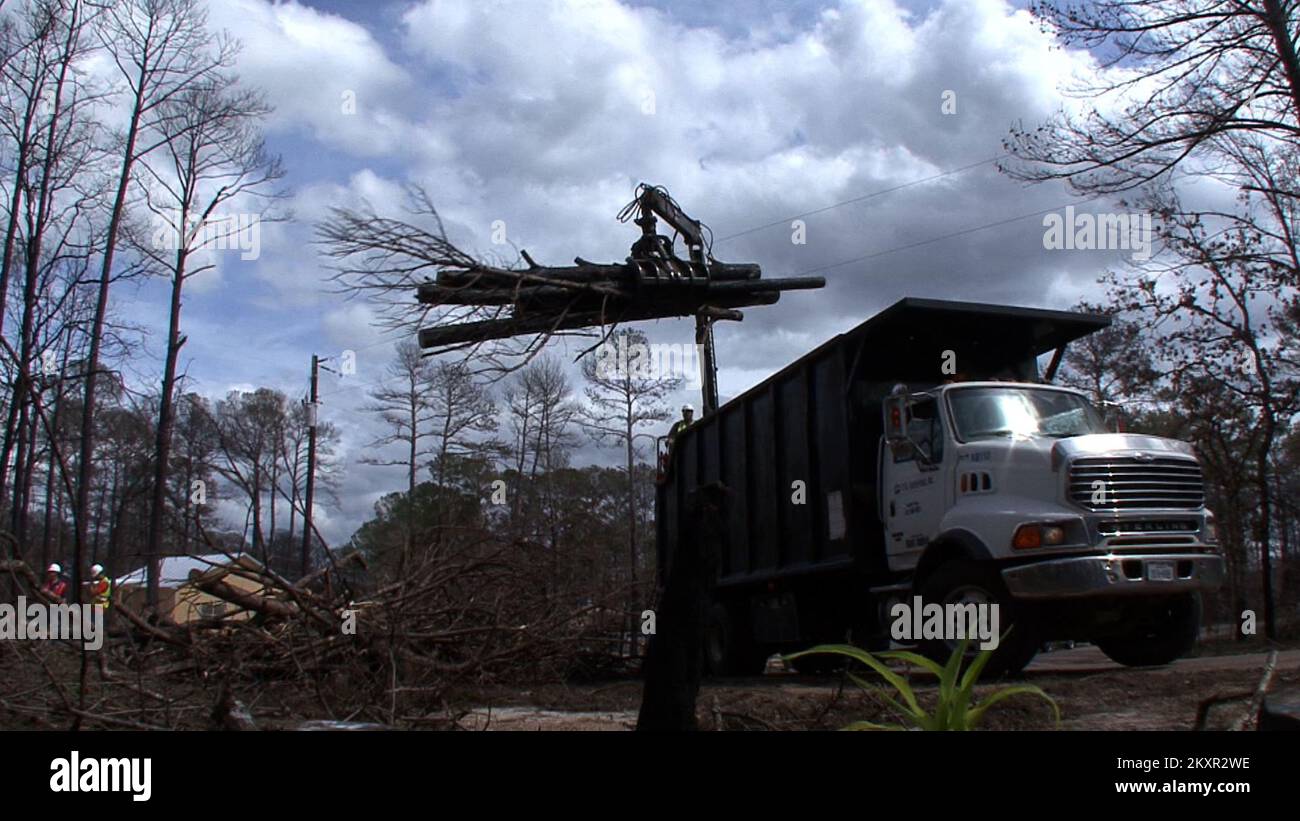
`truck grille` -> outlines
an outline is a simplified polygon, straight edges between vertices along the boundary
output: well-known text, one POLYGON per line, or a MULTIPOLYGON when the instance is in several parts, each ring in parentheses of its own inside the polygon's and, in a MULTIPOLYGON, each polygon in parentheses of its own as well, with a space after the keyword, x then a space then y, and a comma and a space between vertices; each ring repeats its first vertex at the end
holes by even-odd
POLYGON ((1195 460, 1175 457, 1158 457, 1147 459, 1119 456, 1077 458, 1070 464, 1068 496, 1072 502, 1090 510, 1116 510, 1153 508, 1166 509, 1198 509, 1204 505, 1204 488, 1201 468, 1195 460), (1104 483, 1104 502, 1098 505, 1094 502, 1097 481, 1104 483))

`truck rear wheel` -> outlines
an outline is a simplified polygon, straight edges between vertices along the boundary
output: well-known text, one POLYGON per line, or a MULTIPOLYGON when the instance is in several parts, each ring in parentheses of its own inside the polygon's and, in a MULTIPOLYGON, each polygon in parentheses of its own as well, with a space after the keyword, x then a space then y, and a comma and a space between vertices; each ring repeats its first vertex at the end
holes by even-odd
POLYGON ((1185 594, 1158 601, 1148 606, 1136 608, 1129 617, 1135 620, 1133 629, 1125 635, 1097 638, 1096 645, 1113 661, 1126 666, 1154 666, 1168 664, 1187 654, 1194 647, 1199 634, 1201 611, 1201 603, 1198 594, 1185 594))
MULTIPOLYGON (((1017 674, 1034 658, 1040 645, 1039 634, 1026 608, 1011 597, 996 568, 985 564, 967 560, 956 560, 941 564, 922 584, 919 593, 924 604, 998 604, 1000 641, 984 670, 985 678, 1017 674)), ((961 642, 951 639, 921 640, 919 648, 923 654, 940 664, 946 663, 961 642)), ((978 641, 973 639, 967 643, 967 656, 972 658, 979 653, 978 641)))
POLYGON ((765 671, 767 656, 731 614, 723 604, 714 604, 709 611, 705 627, 703 655, 705 671, 714 676, 745 676, 760 675, 765 671))

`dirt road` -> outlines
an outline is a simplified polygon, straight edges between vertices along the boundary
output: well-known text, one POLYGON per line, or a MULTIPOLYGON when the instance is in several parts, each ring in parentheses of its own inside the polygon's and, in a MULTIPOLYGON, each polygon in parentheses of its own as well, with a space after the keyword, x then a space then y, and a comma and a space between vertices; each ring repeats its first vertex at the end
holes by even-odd
MULTIPOLYGON (((1131 669, 1113 663, 1092 646, 1039 654, 1024 676, 1055 698, 1063 714, 1059 729, 1192 730, 1199 704, 1208 698, 1248 693, 1257 685, 1267 653, 1206 655, 1155 668, 1131 669)), ((698 703, 701 728, 710 729, 834 729, 860 718, 889 724, 897 720, 881 698, 842 684, 839 676, 809 677, 783 671, 775 657, 766 676, 708 682, 703 686, 698 703)), ((494 730, 628 730, 634 726, 640 697, 640 681, 622 681, 600 685, 541 688, 535 691, 494 693, 494 706, 484 705, 463 719, 464 726, 494 730)), ((988 714, 987 729, 1051 729, 1054 725, 1049 707, 1035 699, 1010 699, 988 714)), ((1275 685, 1300 683, 1300 648, 1280 652, 1275 685)), ((1227 727, 1241 712, 1240 702, 1229 702, 1211 711, 1209 728, 1227 727)), ((911 682, 923 700, 934 695, 933 679, 918 674, 911 682)), ((993 682, 976 694, 986 694, 998 686, 993 682)))
MULTIPOLYGON (((1113 662, 1094 646, 1088 645, 1069 650, 1063 650, 1039 654, 1027 669, 1030 678, 1042 675, 1093 673, 1126 669, 1113 662)), ((1210 655, 1180 660, 1171 665, 1171 669, 1189 671, 1240 670, 1246 669, 1261 670, 1267 655, 1263 652, 1227 655, 1210 655)), ((1293 670, 1300 666, 1300 649, 1279 652, 1278 672, 1289 669, 1293 670)))

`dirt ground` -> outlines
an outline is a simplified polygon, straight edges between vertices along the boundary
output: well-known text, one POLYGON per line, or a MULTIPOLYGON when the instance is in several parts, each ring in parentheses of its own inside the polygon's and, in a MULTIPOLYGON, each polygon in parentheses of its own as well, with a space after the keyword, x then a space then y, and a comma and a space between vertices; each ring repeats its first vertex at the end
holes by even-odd
MULTIPOLYGON (((1200 704, 1209 698, 1248 693, 1258 685, 1266 659, 1266 653, 1207 654, 1160 668, 1130 669, 1114 664, 1092 646, 1040 654, 1027 670, 1023 680, 1041 687, 1059 703, 1062 730, 1192 730, 1200 704)), ((841 686, 840 676, 810 677, 787 672, 775 657, 763 677, 705 682, 698 703, 699 724, 703 729, 762 730, 836 729, 858 719, 895 723, 887 705, 878 697, 859 691, 850 681, 841 686)), ((619 731, 634 728, 641 690, 638 680, 582 686, 553 686, 521 691, 497 690, 460 722, 472 729, 619 731)), ((988 713, 984 728, 998 730, 1055 728, 1050 708, 1038 698, 1020 697, 1003 702, 988 713)), ((1300 683, 1300 649, 1281 651, 1272 687, 1300 683)), ((1207 729, 1225 729, 1243 713, 1241 699, 1210 709, 1207 729)), ((933 679, 919 674, 911 681, 923 702, 937 690, 933 679)), ((990 692, 999 685, 977 688, 977 696, 990 692)))
MULTIPOLYGON (((1086 646, 1040 654, 1023 676, 1055 699, 1061 710, 1059 729, 1193 730, 1200 703, 1215 697, 1247 694, 1256 688, 1266 660, 1265 652, 1235 652, 1242 648, 1228 644, 1201 648, 1200 655, 1160 668, 1130 669, 1112 663, 1095 648, 1086 646)), ((631 678, 583 684, 500 687, 458 693, 439 705, 398 717, 402 727, 532 731, 543 730, 624 731, 634 728, 641 695, 641 680, 631 678)), ((840 676, 815 677, 789 673, 775 656, 765 676, 704 682, 698 701, 699 724, 704 730, 836 730, 857 719, 891 724, 897 720, 883 698, 860 690, 840 676)), ((97 717, 96 726, 140 729, 163 726, 191 729, 212 729, 211 711, 218 687, 182 673, 138 679, 121 668, 107 683, 92 671, 86 712, 97 717)), ((75 692, 76 655, 46 653, 42 665, 13 663, 31 657, 0 646, 0 708, 0 729, 66 729, 68 710, 49 709, 75 692), (49 675, 66 683, 58 694, 51 692, 49 675)), ((382 709, 374 715, 343 714, 327 705, 323 687, 305 688, 297 681, 268 682, 244 701, 261 729, 316 729, 309 720, 382 721, 382 709)), ((1038 698, 1017 696, 988 712, 985 729, 1055 729, 1051 709, 1038 698)), ((1272 688, 1300 684, 1300 649, 1282 650, 1272 688)), ((1209 712, 1208 729, 1225 729, 1242 714, 1244 699, 1223 704, 1209 712)), ((923 704, 934 699, 936 688, 933 677, 917 672, 910 679, 923 704)), ((1001 684, 993 682, 977 689, 977 697, 985 696, 1001 684)))

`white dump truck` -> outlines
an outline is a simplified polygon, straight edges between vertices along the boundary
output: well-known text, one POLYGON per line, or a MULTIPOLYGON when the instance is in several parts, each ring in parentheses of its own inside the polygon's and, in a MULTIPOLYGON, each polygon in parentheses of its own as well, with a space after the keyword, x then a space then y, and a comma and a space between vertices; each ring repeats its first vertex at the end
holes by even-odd
MULTIPOLYGON (((989 671, 1016 673, 1050 640, 1088 640, 1123 665, 1165 664, 1190 651, 1198 635, 1203 593, 1217 588, 1225 575, 1196 455, 1185 442, 1116 430, 1084 393, 1050 384, 1066 344, 1108 324, 1105 316, 908 298, 799 359, 678 435, 657 494, 660 571, 665 574, 685 530, 686 493, 713 481, 727 487, 727 543, 721 547, 706 631, 705 662, 715 674, 757 673, 770 653, 847 640, 873 648, 890 640, 891 612, 901 602, 998 604, 1002 637, 989 671), (1039 358, 1049 353, 1052 361, 1040 375, 1039 358)), ((951 636, 920 640, 922 650, 945 659, 955 643, 951 636)), ((832 656, 803 658, 802 670, 835 661, 832 656)))

